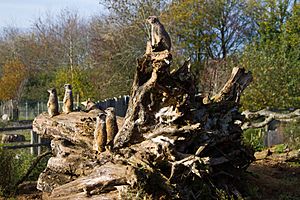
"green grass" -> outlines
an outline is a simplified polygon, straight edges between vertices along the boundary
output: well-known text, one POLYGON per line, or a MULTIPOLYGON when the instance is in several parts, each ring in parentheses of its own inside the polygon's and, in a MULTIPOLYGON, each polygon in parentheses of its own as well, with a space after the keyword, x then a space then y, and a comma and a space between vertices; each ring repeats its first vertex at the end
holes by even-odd
POLYGON ((275 146, 275 153, 284 153, 284 152, 287 147, 287 145, 285 144, 279 144, 275 146))
MULTIPOLYGON (((7 197, 14 193, 16 189, 15 184, 20 180, 22 176, 24 176, 31 164, 35 158, 34 156, 30 154, 29 149, 30 148, 25 148, 27 149, 14 150, 0 149, 0 189, 1 193, 7 197)), ((39 175, 45 168, 49 157, 45 158, 42 159, 42 160, 31 173, 28 178, 27 180, 30 181, 35 181, 37 180, 39 175)))

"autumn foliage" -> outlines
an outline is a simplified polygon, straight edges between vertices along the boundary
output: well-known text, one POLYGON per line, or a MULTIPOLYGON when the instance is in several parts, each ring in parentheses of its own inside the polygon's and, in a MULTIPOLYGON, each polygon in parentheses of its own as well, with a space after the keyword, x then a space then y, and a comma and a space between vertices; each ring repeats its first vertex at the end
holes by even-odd
POLYGON ((5 100, 16 99, 20 98, 20 95, 23 88, 25 84, 27 77, 27 70, 24 64, 22 63, 17 59, 12 59, 14 60, 8 60, 4 65, 2 69, 0 80, 0 99, 5 100))
POLYGON ((179 0, 145 0, 129 1, 99 0, 106 12, 96 14, 89 19, 83 19, 76 13, 65 10, 56 16, 44 15, 35 20, 30 29, 24 31, 14 28, 4 28, 0 35, 0 51, 1 101, 10 98, 21 98, 27 100, 33 100, 46 101, 48 94, 46 90, 51 87, 56 87, 60 96, 63 92, 62 86, 67 82, 73 85, 74 93, 82 99, 90 98, 99 100, 116 96, 129 94, 136 63, 136 58, 143 54, 146 42, 150 37, 150 28, 144 20, 151 15, 157 15, 171 37, 173 61, 172 68, 176 69, 183 64, 179 61, 191 57, 191 68, 197 82, 197 92, 212 95, 224 84, 233 67, 240 66, 253 72, 254 82, 245 92, 245 96, 241 101, 245 109, 259 109, 267 106, 277 108, 299 107, 299 88, 300 82, 299 67, 300 43, 299 37, 300 5, 299 1, 289 0, 179 0), (12 70, 14 76, 23 78, 11 78, 8 70, 12 70), (27 74, 24 66, 29 69, 27 74), (220 63, 215 65, 210 63, 220 63))

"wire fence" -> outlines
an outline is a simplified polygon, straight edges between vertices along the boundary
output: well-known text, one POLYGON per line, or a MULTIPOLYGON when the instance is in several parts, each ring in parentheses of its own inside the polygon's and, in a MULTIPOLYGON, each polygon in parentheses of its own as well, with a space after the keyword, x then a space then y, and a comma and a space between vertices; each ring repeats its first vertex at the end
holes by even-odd
MULTIPOLYGON (((8 101, 6 102, 1 102, 0 105, 0 116, 2 116, 2 119, 6 117, 11 120, 33 120, 35 117, 44 112, 47 112, 47 102, 39 101, 22 101, 17 104, 12 101, 8 101)), ((115 107, 116 113, 116 115, 123 117, 125 116, 127 109, 129 101, 129 97, 130 96, 126 95, 125 96, 121 96, 107 99, 101 101, 97 101, 96 103, 99 108, 104 110, 109 107, 115 107)), ((80 102, 76 101, 75 100, 74 105, 75 110, 82 110, 82 108, 80 102)), ((59 100, 59 105, 60 113, 62 108, 63 102, 59 100)))

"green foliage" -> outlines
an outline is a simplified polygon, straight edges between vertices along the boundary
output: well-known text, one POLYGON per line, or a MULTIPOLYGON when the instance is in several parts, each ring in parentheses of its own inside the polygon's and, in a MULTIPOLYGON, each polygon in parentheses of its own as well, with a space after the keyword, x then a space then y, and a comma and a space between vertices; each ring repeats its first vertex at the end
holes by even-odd
POLYGON ((263 146, 265 132, 264 129, 248 129, 244 131, 243 136, 243 140, 245 143, 246 144, 252 146, 255 151, 260 151, 264 148, 264 144, 263 146))
POLYGON ((93 90, 94 89, 92 84, 91 84, 89 76, 90 76, 89 70, 87 69, 74 68, 72 71, 70 69, 64 68, 60 68, 56 73, 55 79, 54 80, 52 84, 57 90, 61 100, 63 99, 64 93, 64 84, 68 83, 72 85, 72 89, 74 97, 76 99, 75 95, 79 94, 80 98, 86 99, 90 97, 94 97, 93 90))
POLYGON ((300 198, 298 197, 296 197, 288 193, 283 193, 285 194, 280 194, 278 199, 281 200, 296 200, 300 198))
POLYGON ((291 122, 285 125, 284 130, 284 135, 286 139, 286 141, 289 147, 293 149, 300 149, 300 122, 299 120, 295 122, 291 122))
POLYGON ((4 128, 7 124, 7 122, 1 121, 0 121, 0 128, 4 128))
POLYGON ((49 98, 48 97, 49 93, 46 91, 52 86, 48 84, 51 83, 55 76, 55 72, 53 71, 51 72, 40 72, 36 74, 29 79, 28 80, 22 96, 23 99, 26 99, 26 101, 44 101, 49 98))
MULTIPOLYGON (((178 58, 182 60, 185 57, 191 57, 193 71, 196 75, 197 81, 200 82, 200 92, 207 93, 207 88, 202 86, 216 83, 217 86, 221 82, 225 82, 228 76, 224 76, 232 67, 227 66, 224 68, 223 64, 217 64, 213 66, 210 61, 226 62, 227 63, 231 62, 229 57, 234 57, 243 50, 244 44, 251 40, 255 31, 252 17, 249 15, 248 6, 249 2, 244 0, 233 0, 229 1, 221 0, 173 0, 170 7, 163 16, 165 22, 170 24, 170 32, 172 39, 175 56, 175 63, 178 58)), ((214 93, 217 88, 213 88, 210 90, 214 93)))
POLYGON ((300 6, 299 1, 287 0, 264 0, 260 1, 232 0, 140 0, 133 3, 129 1, 101 0, 100 4, 104 5, 108 11, 105 15, 96 15, 88 20, 81 19, 77 13, 65 10, 56 16, 40 17, 26 33, 14 28, 6 29, 2 32, 0 40, 0 100, 16 97, 25 100, 42 100, 46 101, 48 94, 46 90, 51 87, 56 87, 62 96, 63 86, 66 82, 73 84, 74 95, 79 94, 81 98, 85 99, 89 97, 99 100, 110 97, 129 94, 131 85, 136 68, 136 59, 144 53, 146 41, 150 39, 150 26, 144 20, 150 15, 158 15, 171 37, 172 41, 173 67, 179 66, 179 62, 185 57, 191 57, 192 62, 192 69, 199 84, 200 92, 207 93, 213 93, 228 79, 228 72, 234 66, 241 66, 253 72, 254 82, 246 90, 242 100, 244 108, 255 110, 268 106, 274 108, 300 107, 300 68, 300 6), (211 65, 211 60, 216 60, 221 64, 211 65))
MULTIPOLYGON (((142 55, 145 51, 146 41, 150 39, 150 27, 146 22, 146 18, 151 15, 161 16, 161 15, 167 7, 169 1, 165 0, 139 0, 134 3, 127 1, 101 0, 100 3, 108 9, 109 13, 106 18, 102 16, 96 17, 92 20, 90 28, 90 34, 93 39, 91 46, 92 57, 95 63, 92 75, 93 84, 95 87, 96 94, 98 99, 108 98, 121 95, 129 94, 131 87, 133 78, 136 68, 136 59, 142 55)), ((169 26, 165 25, 166 29, 169 30, 169 26)), ((165 24, 165 19, 160 20, 165 24)))
POLYGON ((262 19, 258 20, 260 37, 254 42, 247 47, 241 60, 241 65, 251 71, 254 77, 254 81, 246 91, 244 96, 242 98, 242 102, 245 109, 257 110, 265 107, 276 108, 300 107, 299 97, 300 99, 300 69, 299 71, 300 61, 299 59, 300 55, 300 33, 299 29, 300 13, 299 3, 292 6, 293 10, 290 10, 291 4, 289 1, 266 1, 266 4, 262 5, 269 9, 262 15, 262 19))
POLYGON ((275 146, 275 152, 278 153, 283 153, 285 150, 287 146, 286 144, 279 144, 275 146))
POLYGON ((300 61, 295 62, 295 57, 286 53, 285 48, 281 47, 275 52, 270 52, 271 46, 267 45, 268 46, 260 50, 255 47, 249 47, 244 54, 241 62, 244 67, 250 70, 253 74, 254 80, 252 84, 246 89, 245 93, 242 97, 242 104, 244 109, 258 110, 266 107, 275 108, 280 108, 299 107, 300 103, 299 98, 300 94, 298 89, 300 85, 300 70, 296 67, 300 65, 300 61))
POLYGON ((0 174, 0 190, 4 192, 8 190, 8 191, 13 189, 13 183, 16 183, 17 179, 13 174, 14 170, 15 172, 15 167, 12 162, 15 158, 15 154, 11 151, 9 151, 3 150, 1 147, 0 152, 0 169, 1 167, 0 174))
MULTIPOLYGON (((18 180, 20 180, 22 176, 24 176, 35 157, 23 150, 5 150, 1 148, 0 149, 0 192, 1 190, 4 195, 9 195, 15 192, 16 188, 14 187, 18 180)), ((47 161, 48 160, 44 158, 42 162, 40 162, 30 175, 28 179, 29 180, 37 180, 38 177, 41 172, 45 169, 47 161)))

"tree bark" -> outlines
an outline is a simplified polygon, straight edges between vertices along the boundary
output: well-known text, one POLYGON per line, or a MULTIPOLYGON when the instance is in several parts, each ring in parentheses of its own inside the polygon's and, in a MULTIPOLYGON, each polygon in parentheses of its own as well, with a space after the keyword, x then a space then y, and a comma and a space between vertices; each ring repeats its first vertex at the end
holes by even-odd
POLYGON ((247 121, 242 125, 242 128, 243 130, 251 128, 259 128, 264 127, 270 123, 271 121, 275 120, 289 122, 287 121, 292 121, 299 120, 300 118, 300 109, 297 109, 291 112, 279 112, 271 111, 267 109, 263 109, 255 112, 250 112, 252 111, 247 110, 242 113, 245 117, 247 121), (263 120, 257 121, 261 118, 263 118, 263 120))
POLYGON ((63 114, 50 118, 45 114, 38 116, 33 123, 34 130, 44 135, 48 135, 53 138, 52 145, 54 157, 49 160, 47 169, 40 176, 38 188, 49 193, 51 198, 59 199, 60 196, 86 199, 101 198, 119 198, 118 194, 122 194, 122 188, 127 188, 126 192, 135 190, 138 188, 151 195, 155 199, 161 198, 172 199, 188 199, 188 194, 198 194, 202 187, 206 186, 210 188, 210 196, 217 198, 218 190, 223 189, 231 195, 239 194, 235 188, 239 175, 245 171, 254 158, 254 152, 242 143, 242 129, 236 122, 244 119, 238 109, 239 105, 240 95, 252 80, 252 75, 241 68, 234 68, 228 81, 220 92, 210 99, 197 94, 196 84, 190 68, 190 60, 186 60, 183 65, 174 71, 170 72, 172 56, 168 51, 146 54, 138 60, 137 69, 132 87, 130 100, 127 112, 119 131, 114 139, 114 146, 99 154, 92 151, 93 134, 96 114, 80 112, 74 112, 67 115, 63 114))

